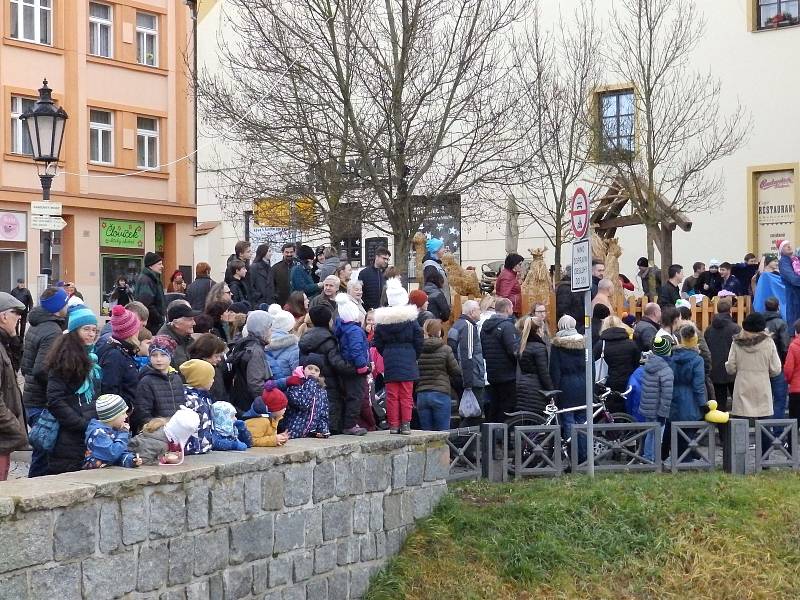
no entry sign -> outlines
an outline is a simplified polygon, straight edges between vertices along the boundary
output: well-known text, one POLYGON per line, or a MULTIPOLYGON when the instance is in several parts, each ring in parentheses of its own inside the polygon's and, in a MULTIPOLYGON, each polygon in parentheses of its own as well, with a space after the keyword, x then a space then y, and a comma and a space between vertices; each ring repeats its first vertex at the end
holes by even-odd
POLYGON ((585 237, 588 231, 589 223, 589 203, 583 188, 578 188, 572 198, 570 207, 571 225, 571 230, 575 239, 579 240, 585 237))

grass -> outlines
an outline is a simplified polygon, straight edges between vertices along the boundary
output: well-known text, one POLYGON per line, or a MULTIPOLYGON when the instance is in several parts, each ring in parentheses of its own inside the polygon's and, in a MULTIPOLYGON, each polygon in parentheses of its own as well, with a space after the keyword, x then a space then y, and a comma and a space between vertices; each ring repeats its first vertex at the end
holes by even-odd
POLYGON ((771 472, 755 477, 733 477, 718 473, 667 475, 625 475, 534 480, 511 484, 466 483, 453 488, 434 513, 408 538, 400 555, 373 582, 366 598, 374 600, 570 599, 574 598, 609 599, 798 599, 800 590, 800 474, 771 472))

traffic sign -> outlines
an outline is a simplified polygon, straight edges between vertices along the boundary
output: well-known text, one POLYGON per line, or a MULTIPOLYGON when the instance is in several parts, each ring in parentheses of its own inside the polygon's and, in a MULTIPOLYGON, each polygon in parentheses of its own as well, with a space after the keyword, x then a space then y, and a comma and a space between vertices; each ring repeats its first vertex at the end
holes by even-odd
POLYGON ((574 237, 579 240, 585 237, 589 228, 589 203, 583 188, 578 188, 573 196, 571 200, 570 212, 571 220, 571 230, 574 237))
POLYGON ((53 231, 59 231, 64 229, 67 223, 64 219, 59 216, 48 216, 33 214, 31 216, 31 228, 40 230, 53 231))
POLYGON ((591 267, 589 239, 572 242, 572 259, 571 282, 571 290, 574 292, 584 292, 590 290, 592 281, 591 272, 591 267))
POLYGON ((57 216, 62 216, 62 203, 58 202, 41 201, 31 202, 31 211, 32 215, 57 216))

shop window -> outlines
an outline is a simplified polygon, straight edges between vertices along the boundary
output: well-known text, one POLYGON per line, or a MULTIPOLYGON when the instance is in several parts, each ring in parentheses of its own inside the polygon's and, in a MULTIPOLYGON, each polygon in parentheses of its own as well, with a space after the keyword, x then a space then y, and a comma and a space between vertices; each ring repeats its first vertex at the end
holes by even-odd
POLYGON ((800 24, 800 0, 755 0, 757 3, 758 25, 758 29, 776 29, 782 27, 800 24))
POLYGON ((113 164, 113 116, 111 112, 99 110, 90 109, 90 161, 94 163, 109 164, 113 164))
POLYGON ((16 285, 17 279, 21 278, 27 281, 26 268, 26 257, 25 252, 2 250, 0 253, 0 290, 12 290, 16 285))
POLYGON ((113 14, 112 7, 108 5, 95 2, 89 2, 89 52, 93 55, 109 58, 113 57, 113 14))
POLYGON ((158 144, 159 134, 158 119, 145 117, 137 117, 137 166, 141 168, 155 168, 158 164, 158 144))
POLYGON ((137 62, 140 64, 154 67, 158 65, 158 16, 149 13, 137 12, 136 18, 137 62))
POLYGON ((11 152, 16 154, 31 155, 32 151, 30 140, 24 129, 24 123, 18 118, 24 113, 32 110, 35 104, 35 100, 19 96, 11 96, 11 122, 10 126, 11 136, 11 152))
POLYGON ((52 0, 10 0, 10 12, 11 38, 47 45, 52 45, 52 0))
POLYGON ((600 150, 601 158, 607 158, 630 154, 634 149, 634 119, 635 107, 633 90, 628 89, 601 93, 598 95, 599 109, 599 118, 600 150))
POLYGON ((135 281, 142 268, 143 262, 143 256, 127 255, 104 255, 101 256, 101 267, 102 295, 101 304, 102 308, 101 313, 105 315, 109 314, 110 308, 114 301, 110 296, 115 289, 119 277, 125 277, 132 288, 135 281))

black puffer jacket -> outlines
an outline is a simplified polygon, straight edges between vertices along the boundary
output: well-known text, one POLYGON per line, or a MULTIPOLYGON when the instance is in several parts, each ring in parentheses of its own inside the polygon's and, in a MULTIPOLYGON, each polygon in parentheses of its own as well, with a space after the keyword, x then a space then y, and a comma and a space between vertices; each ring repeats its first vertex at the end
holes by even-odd
POLYGON ((729 375, 724 365, 728 359, 733 339, 741 330, 728 313, 720 313, 715 316, 710 327, 705 330, 704 337, 710 351, 712 365, 710 375, 712 383, 717 384, 732 383, 735 379, 735 374, 729 375))
POLYGON ((624 392, 627 388, 630 376, 639 365, 641 357, 641 353, 635 342, 629 339, 627 330, 619 327, 612 327, 601 333, 599 341, 594 344, 593 354, 595 360, 599 359, 603 351, 603 347, 605 343, 604 357, 608 367, 607 385, 614 391, 624 392))
POLYGON ((448 321, 450 317, 451 311, 450 303, 440 288, 434 284, 429 282, 424 285, 423 290, 428 296, 428 310, 433 314, 435 318, 444 321, 448 321))
POLYGON ((177 371, 170 370, 166 375, 148 365, 141 371, 134 402, 134 408, 131 418, 131 430, 137 433, 144 424, 153 418, 159 417, 170 418, 184 402, 184 389, 182 380, 177 371))
POLYGON ((356 371, 355 367, 343 359, 339 350, 337 340, 329 329, 322 327, 312 327, 303 334, 298 343, 300 364, 304 365, 309 358, 313 356, 322 363, 321 373, 325 380, 329 403, 339 402, 342 388, 340 376, 355 375, 356 371))
POLYGON ((240 414, 249 410, 254 399, 261 396, 264 383, 272 377, 265 353, 265 343, 251 334, 235 342, 228 357, 231 366, 232 378, 232 385, 230 393, 230 401, 237 409, 240 414))
POLYGON ((566 314, 575 318, 579 332, 583 332, 584 302, 584 295, 580 292, 573 293, 571 290, 571 278, 565 277, 556 285, 556 321, 566 314))
POLYGON ((268 262, 261 260, 252 264, 248 273, 251 286, 251 303, 253 307, 257 307, 260 303, 272 304, 275 296, 274 282, 270 272, 271 268, 268 262))
POLYGON ((129 407, 133 406, 139 381, 139 373, 138 366, 134 358, 137 349, 126 342, 117 340, 111 336, 101 347, 97 348, 98 362, 102 370, 101 389, 101 394, 116 394, 121 396, 129 407))
POLYGON ((554 389, 550 374, 547 347, 539 335, 530 335, 524 350, 519 357, 519 366, 520 372, 517 378, 517 409, 542 413, 545 405, 540 392, 554 389))
MULTIPOLYGON (((56 474, 81 470, 86 448, 85 443, 85 431, 91 419, 96 418, 95 401, 86 402, 80 399, 76 392, 80 385, 71 385, 55 375, 50 375, 47 384, 47 394, 48 402, 47 407, 59 423, 59 433, 53 449, 48 456, 48 465, 47 474, 56 474)), ((93 398, 98 397, 100 389, 98 380, 93 398)))
POLYGON ((23 395, 23 402, 26 408, 44 408, 47 404, 47 373, 45 369, 45 359, 52 344, 61 336, 66 323, 64 317, 58 317, 37 305, 30 313, 28 319, 28 327, 25 334, 23 355, 21 363, 21 371, 25 378, 25 383, 23 395))
POLYGON ((417 392, 435 391, 450 395, 451 391, 450 378, 454 376, 461 376, 461 369, 453 354, 452 349, 440 338, 427 338, 423 340, 422 351, 418 359, 419 377, 416 388, 417 392))
POLYGON ((517 356, 519 345, 519 338, 515 326, 513 317, 507 317, 503 315, 495 315, 488 319, 482 326, 480 337, 483 357, 486 363, 486 371, 489 384, 499 384, 511 382, 516 379, 517 361, 517 356))

